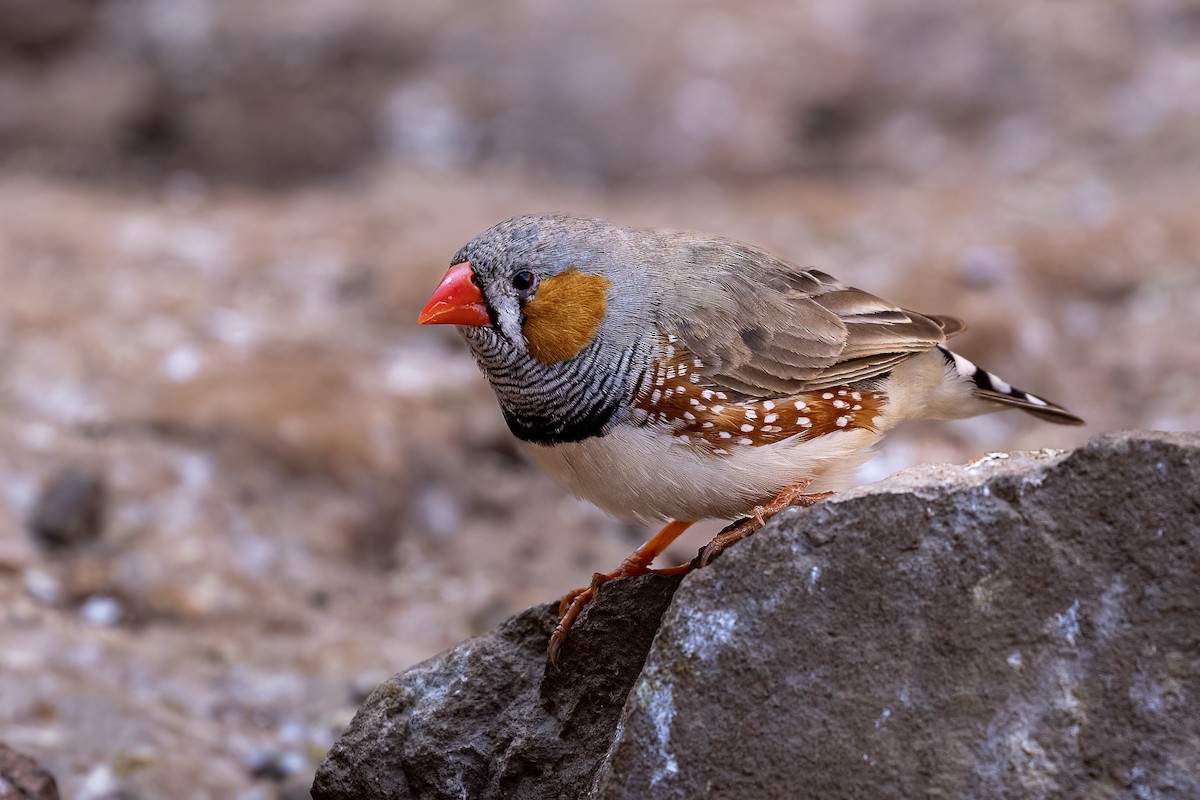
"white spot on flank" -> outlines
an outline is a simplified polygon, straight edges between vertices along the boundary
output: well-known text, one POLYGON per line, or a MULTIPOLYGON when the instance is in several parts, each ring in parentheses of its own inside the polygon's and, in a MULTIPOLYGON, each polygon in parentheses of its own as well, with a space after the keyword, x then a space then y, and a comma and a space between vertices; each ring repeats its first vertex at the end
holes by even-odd
POLYGON ((851 419, 847 416, 840 416, 836 421, 837 427, 845 427, 851 419))
POLYGON ((797 401, 793 404, 796 410, 803 410, 807 408, 807 403, 804 401, 797 401))
POLYGON ((685 419, 694 421, 696 419, 694 415, 690 412, 684 411, 683 416, 685 419))
POLYGON ((700 379, 698 375, 694 374, 689 376, 689 381, 694 384, 699 383, 700 379))
POLYGON ((747 419, 756 419, 757 415, 756 411, 752 408, 745 408, 745 415, 747 419))
POLYGON ((768 425, 764 425, 761 430, 766 433, 772 433, 781 432, 782 430, 781 426, 768 425))
POLYGON ((697 412, 698 411, 705 411, 707 410, 707 406, 697 403, 695 403, 697 412))
POLYGON ((772 413, 765 416, 763 420, 764 423, 771 423, 775 422, 778 418, 778 414, 772 413))
POLYGON ((714 423, 710 421, 707 421, 702 424, 703 429, 704 428, 712 428, 714 425, 714 423))
POLYGON ((689 442, 690 440, 689 436, 686 434, 681 434, 680 433, 679 438, 682 442, 689 442))
POLYGON ((753 445, 753 440, 748 437, 742 437, 738 439, 738 443, 744 445, 753 445))
POLYGON ((753 431, 754 426, 750 424, 744 424, 739 427, 742 432, 748 433, 753 431))
POLYGON ((767 411, 772 411, 775 407, 775 402, 768 400, 763 402, 763 408, 767 411))
POLYGON ((669 344, 666 350, 666 355, 668 359, 672 358, 675 353, 675 348, 669 344))
POLYGON ((821 396, 825 399, 830 400, 828 399, 833 399, 835 395, 831 392, 826 392, 821 396))
POLYGON ((812 424, 810 418, 801 416, 797 418, 797 423, 803 427, 811 427, 812 424))
POLYGON ((711 410, 716 414, 721 414, 724 410, 724 406, 718 405, 714 405, 711 410))
POLYGON ((687 373, 687 369, 688 369, 686 365, 681 364, 678 368, 678 374, 682 376, 687 373))
POLYGON ((847 394, 846 390, 842 389, 843 390, 838 390, 837 394, 840 396, 844 396, 847 394))
POLYGON ((676 376, 676 372, 674 367, 669 367, 666 372, 666 379, 674 379, 676 376))
POLYGON ((851 395, 852 399, 859 402, 862 398, 861 392, 857 391, 853 391, 851 395))
POLYGON ((689 401, 690 405, 694 406, 698 406, 699 405, 699 401, 698 400, 694 398, 690 398, 689 401))
POLYGON ((845 408, 849 407, 849 403, 840 399, 836 399, 833 404, 835 408, 845 408))
POLYGON ((718 391, 716 394, 718 399, 723 400, 727 400, 728 398, 726 394, 722 392, 718 391))
POLYGON ((711 400, 713 397, 713 392, 707 389, 702 391, 702 397, 707 400, 711 400))
POLYGON ((661 390, 655 389, 652 394, 651 400, 653 404, 657 404, 660 400, 662 396, 661 390))
POLYGON ((678 341, 677 337, 673 335, 668 335, 667 339, 668 343, 672 343, 672 344, 678 341))
POLYGON ((681 394, 682 394, 686 393, 687 389, 687 385, 680 385, 676 387, 676 391, 681 394))
POLYGON ((730 433, 726 431, 720 431, 719 434, 720 438, 726 439, 731 438, 731 433, 730 433))
POLYGON ((728 450, 721 448, 716 448, 712 451, 716 454, 721 455, 727 455, 729 454, 728 450))

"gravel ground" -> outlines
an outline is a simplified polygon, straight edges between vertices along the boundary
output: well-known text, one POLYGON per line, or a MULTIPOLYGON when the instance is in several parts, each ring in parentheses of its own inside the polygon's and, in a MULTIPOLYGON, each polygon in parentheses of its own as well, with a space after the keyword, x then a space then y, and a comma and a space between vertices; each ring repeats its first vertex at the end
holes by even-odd
MULTIPOLYGON (((39 0, 0 0, 0 432, 0 739, 52 769, 66 798, 303 798, 313 770, 367 691, 388 676, 614 565, 648 533, 567 496, 521 459, 486 386, 452 330, 418 328, 414 318, 461 243, 494 222, 519 213, 550 210, 603 216, 630 225, 690 227, 750 241, 918 310, 962 316, 972 326, 955 348, 1015 384, 1063 403, 1090 422, 1084 430, 1048 426, 1020 413, 898 431, 859 475, 868 482, 916 462, 969 460, 991 450, 1072 447, 1097 431, 1129 428, 1200 429, 1200 61, 1200 18, 1189 0, 1115 0, 1100 9, 1084 4, 904 0, 885 9, 863 2, 641 3, 631 0, 561 10, 528 0, 383 4, 365 0, 303 0, 286 10, 228 0, 39 0)), ((691 532, 668 556, 686 561, 716 525, 691 532)))
MULTIPOLYGON (((459 243, 503 215, 541 207, 602 214, 626 222, 692 226, 748 239, 918 308, 960 314, 973 324, 960 349, 1016 383, 1062 401, 1090 420, 1085 430, 1047 426, 1015 413, 899 434, 863 472, 867 480, 921 460, 961 461, 991 449, 1067 447, 1104 428, 1200 428, 1200 276, 1196 230, 1182 209, 1199 207, 1200 197, 1165 184, 1143 192, 1068 175, 1031 184, 827 185, 785 181, 725 189, 700 186, 685 204, 649 189, 596 194, 500 173, 438 173, 395 168, 356 183, 283 194, 207 188, 194 179, 169 181, 160 191, 116 191, 26 176, 0 180, 0 214, 9 221, 0 248, 0 610, 0 739, 39 758, 58 776, 66 797, 273 797, 300 789, 365 692, 381 679, 529 605, 552 598, 616 561, 646 533, 568 497, 523 462, 506 433, 488 390, 451 331, 419 329, 412 320, 459 243), (25 527, 34 511, 79 517, 80 493, 47 492, 47 485, 70 468, 103 487, 101 530, 83 523, 66 544, 38 540, 25 527)), ((704 536, 697 532, 671 554, 685 561, 704 536)))

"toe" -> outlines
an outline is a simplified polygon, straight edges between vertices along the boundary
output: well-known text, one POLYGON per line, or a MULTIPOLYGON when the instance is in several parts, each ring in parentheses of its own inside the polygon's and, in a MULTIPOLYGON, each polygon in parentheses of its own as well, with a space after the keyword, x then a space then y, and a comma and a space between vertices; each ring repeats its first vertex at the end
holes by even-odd
POLYGON ((568 593, 561 599, 558 610, 558 614, 560 618, 564 616, 577 596, 586 590, 586 588, 579 588, 568 593))
POLYGON ((555 628, 550 638, 547 653, 549 662, 556 668, 559 668, 559 660, 562 648, 566 638, 566 630, 560 625, 555 628))

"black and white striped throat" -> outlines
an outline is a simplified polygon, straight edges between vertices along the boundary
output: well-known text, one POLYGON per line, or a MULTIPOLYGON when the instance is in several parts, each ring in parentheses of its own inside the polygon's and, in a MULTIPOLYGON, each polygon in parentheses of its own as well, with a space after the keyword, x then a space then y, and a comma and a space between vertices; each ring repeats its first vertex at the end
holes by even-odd
POLYGON ((628 395, 628 376, 631 372, 636 350, 632 348, 614 357, 599 339, 573 359, 548 364, 539 362, 517 348, 496 331, 486 328, 465 328, 463 332, 480 368, 491 384, 509 428, 519 439, 536 444, 547 445, 580 441, 606 433, 628 395))

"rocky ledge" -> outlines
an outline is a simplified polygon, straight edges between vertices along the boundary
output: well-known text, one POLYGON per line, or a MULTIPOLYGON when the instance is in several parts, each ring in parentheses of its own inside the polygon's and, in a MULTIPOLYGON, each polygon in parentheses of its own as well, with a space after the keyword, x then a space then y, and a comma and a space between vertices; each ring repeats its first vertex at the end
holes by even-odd
POLYGON ((31 758, 19 753, 0 741, 0 800, 60 800, 55 778, 31 758))
POLYGON ((651 576, 606 585, 576 624, 559 670, 546 667, 545 646, 555 620, 553 605, 537 607, 385 682, 369 697, 317 773, 313 798, 623 798, 1200 797, 1200 434, 1131 433, 1098 437, 1074 452, 992 455, 970 465, 921 467, 806 509, 791 509, 712 565, 681 580, 651 576))

